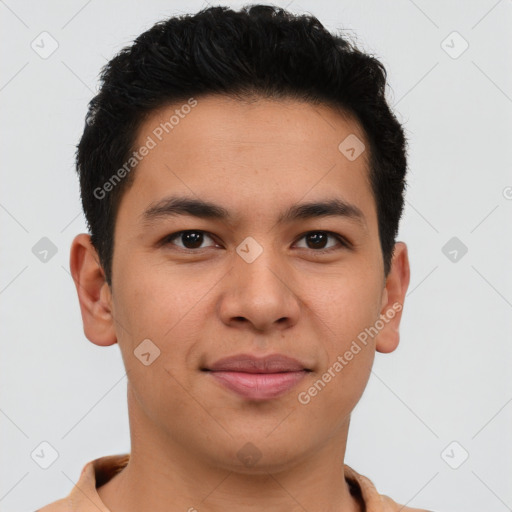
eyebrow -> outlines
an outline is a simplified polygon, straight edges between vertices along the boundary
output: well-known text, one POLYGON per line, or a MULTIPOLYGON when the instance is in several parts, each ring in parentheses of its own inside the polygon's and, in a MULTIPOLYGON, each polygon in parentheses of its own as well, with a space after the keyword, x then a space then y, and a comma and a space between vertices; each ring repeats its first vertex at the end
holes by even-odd
MULTIPOLYGON (((151 204, 141 215, 143 224, 148 226, 162 219, 183 215, 193 216, 198 218, 220 220, 230 224, 234 224, 234 217, 228 210, 221 206, 208 201, 181 196, 169 196, 151 204)), ((291 206, 279 216, 277 223, 281 224, 301 220, 316 218, 337 216, 346 218, 357 223, 366 228, 366 220, 364 214, 357 206, 339 198, 327 199, 329 200, 300 203, 291 206)))

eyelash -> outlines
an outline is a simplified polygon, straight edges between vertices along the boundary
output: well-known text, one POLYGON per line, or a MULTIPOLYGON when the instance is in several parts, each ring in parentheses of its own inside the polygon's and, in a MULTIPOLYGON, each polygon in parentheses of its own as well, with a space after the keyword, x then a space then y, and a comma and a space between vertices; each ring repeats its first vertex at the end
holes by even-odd
MULTIPOLYGON (((205 234, 215 241, 213 235, 206 231, 202 230, 191 229, 189 230, 183 230, 168 235, 161 240, 161 245, 168 245, 175 239, 186 233, 200 233, 205 234)), ((348 249, 352 246, 346 239, 334 232, 323 230, 312 230, 301 235, 298 240, 300 240, 310 234, 323 233, 336 239, 341 244, 342 248, 348 249)), ((339 247, 331 247, 327 249, 309 249, 317 254, 326 254, 341 248, 339 247)), ((181 250, 187 252, 199 252, 201 249, 192 249, 177 247, 181 250)))

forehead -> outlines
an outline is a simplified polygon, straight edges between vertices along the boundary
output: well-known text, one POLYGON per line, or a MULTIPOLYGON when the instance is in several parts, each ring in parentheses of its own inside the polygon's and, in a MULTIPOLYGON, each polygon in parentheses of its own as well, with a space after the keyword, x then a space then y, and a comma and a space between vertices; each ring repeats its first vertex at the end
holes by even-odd
MULTIPOLYGON (((258 150, 262 149, 276 152, 277 146, 282 146, 282 153, 287 159, 291 156, 289 148, 300 148, 300 155, 311 154, 321 163, 332 162, 334 157, 338 157, 340 152, 339 144, 348 135, 356 136, 362 143, 365 138, 364 132, 354 117, 339 109, 335 110, 324 104, 317 105, 288 99, 274 100, 261 98, 241 101, 230 97, 215 95, 210 95, 193 100, 194 106, 190 106, 191 100, 163 107, 151 113, 139 127, 136 147, 142 145, 148 136, 152 137, 157 145, 173 146, 182 153, 199 156, 194 150, 200 145, 202 149, 214 154, 218 144, 234 152, 242 152, 258 146, 258 150)), ((363 152, 360 159, 367 163, 367 152, 363 152)))
POLYGON ((170 194, 180 193, 219 203, 228 203, 241 210, 257 212, 257 207, 268 214, 276 204, 295 203, 302 199, 313 200, 336 196, 358 206, 368 217, 375 213, 368 175, 369 150, 360 148, 367 146, 364 134, 359 124, 352 118, 326 106, 288 100, 262 100, 245 102, 222 96, 206 96, 190 101, 166 106, 150 114, 139 128, 135 149, 151 145, 152 148, 136 167, 134 182, 126 194, 133 210, 138 210, 139 215, 149 205, 170 194), (349 144, 362 153, 354 158, 348 158, 344 151, 349 144))

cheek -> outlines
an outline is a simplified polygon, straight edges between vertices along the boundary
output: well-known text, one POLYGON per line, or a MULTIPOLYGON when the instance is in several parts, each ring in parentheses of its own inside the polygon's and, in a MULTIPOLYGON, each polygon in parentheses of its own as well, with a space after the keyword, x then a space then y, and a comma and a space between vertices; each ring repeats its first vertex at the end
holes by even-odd
POLYGON ((163 276, 164 268, 140 264, 140 269, 147 268, 145 272, 138 271, 136 260, 130 266, 117 273, 118 282, 113 298, 118 341, 125 367, 128 374, 132 394, 147 416, 158 422, 165 418, 178 408, 185 408, 191 399, 183 389, 188 387, 185 360, 198 331, 196 305, 201 294, 194 286, 186 286, 183 277, 179 277, 177 272, 172 276, 163 276))
POLYGON ((315 389, 311 389, 312 394, 318 393, 325 397, 318 402, 337 404, 342 410, 350 409, 360 397, 368 381, 375 354, 375 339, 367 333, 379 318, 380 308, 380 289, 375 274, 358 273, 354 271, 349 275, 328 280, 318 280, 309 297, 309 309, 313 311, 312 322, 317 333, 318 353, 320 357, 319 382, 315 389))
POLYGON ((308 307, 318 319, 324 330, 329 334, 328 339, 332 339, 332 346, 341 349, 346 343, 375 322, 379 317, 382 291, 376 273, 358 272, 356 268, 336 275, 318 276, 306 279, 308 292, 307 297, 308 307))
POLYGON ((379 318, 379 305, 377 287, 357 285, 350 280, 339 280, 340 286, 332 287, 329 292, 310 297, 311 303, 316 304, 313 319, 317 333, 317 350, 321 360, 317 373, 307 388, 301 388, 302 394, 298 396, 298 402, 308 410, 312 417, 326 418, 326 429, 340 427, 361 397, 368 382, 375 355, 375 340, 367 331, 379 318))
POLYGON ((187 323, 189 315, 193 316, 202 297, 207 283, 189 276, 186 271, 178 267, 171 270, 162 263, 152 266, 145 263, 133 261, 125 270, 118 273, 119 284, 115 290, 114 303, 116 318, 126 329, 121 331, 122 337, 127 335, 135 339, 153 338, 162 342, 168 338, 172 330, 179 329, 182 323, 187 323))
POLYGON ((115 287, 113 297, 116 323, 115 327, 125 367, 129 373, 136 395, 144 398, 143 402, 149 401, 158 407, 158 399, 168 403, 170 396, 176 396, 173 400, 180 401, 176 394, 182 391, 178 383, 188 386, 191 355, 197 348, 198 340, 204 337, 205 305, 204 294, 215 284, 215 279, 195 279, 180 268, 170 270, 162 264, 155 266, 140 263, 140 268, 147 268, 145 272, 137 271, 137 262, 133 261, 129 268, 117 274, 119 286, 115 287), (139 356, 148 352, 151 354, 145 358, 151 360, 156 353, 155 361, 146 367, 139 356), (173 374, 178 381, 172 379, 173 374))

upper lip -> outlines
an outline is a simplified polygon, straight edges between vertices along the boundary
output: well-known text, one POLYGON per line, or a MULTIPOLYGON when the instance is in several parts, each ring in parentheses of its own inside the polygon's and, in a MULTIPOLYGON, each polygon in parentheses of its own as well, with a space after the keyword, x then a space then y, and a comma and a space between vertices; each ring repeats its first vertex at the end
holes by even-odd
POLYGON ((311 371, 306 366, 296 359, 280 354, 276 354, 263 357, 259 357, 248 354, 240 354, 220 359, 210 366, 203 369, 211 371, 226 371, 250 373, 274 373, 300 371, 311 371))

